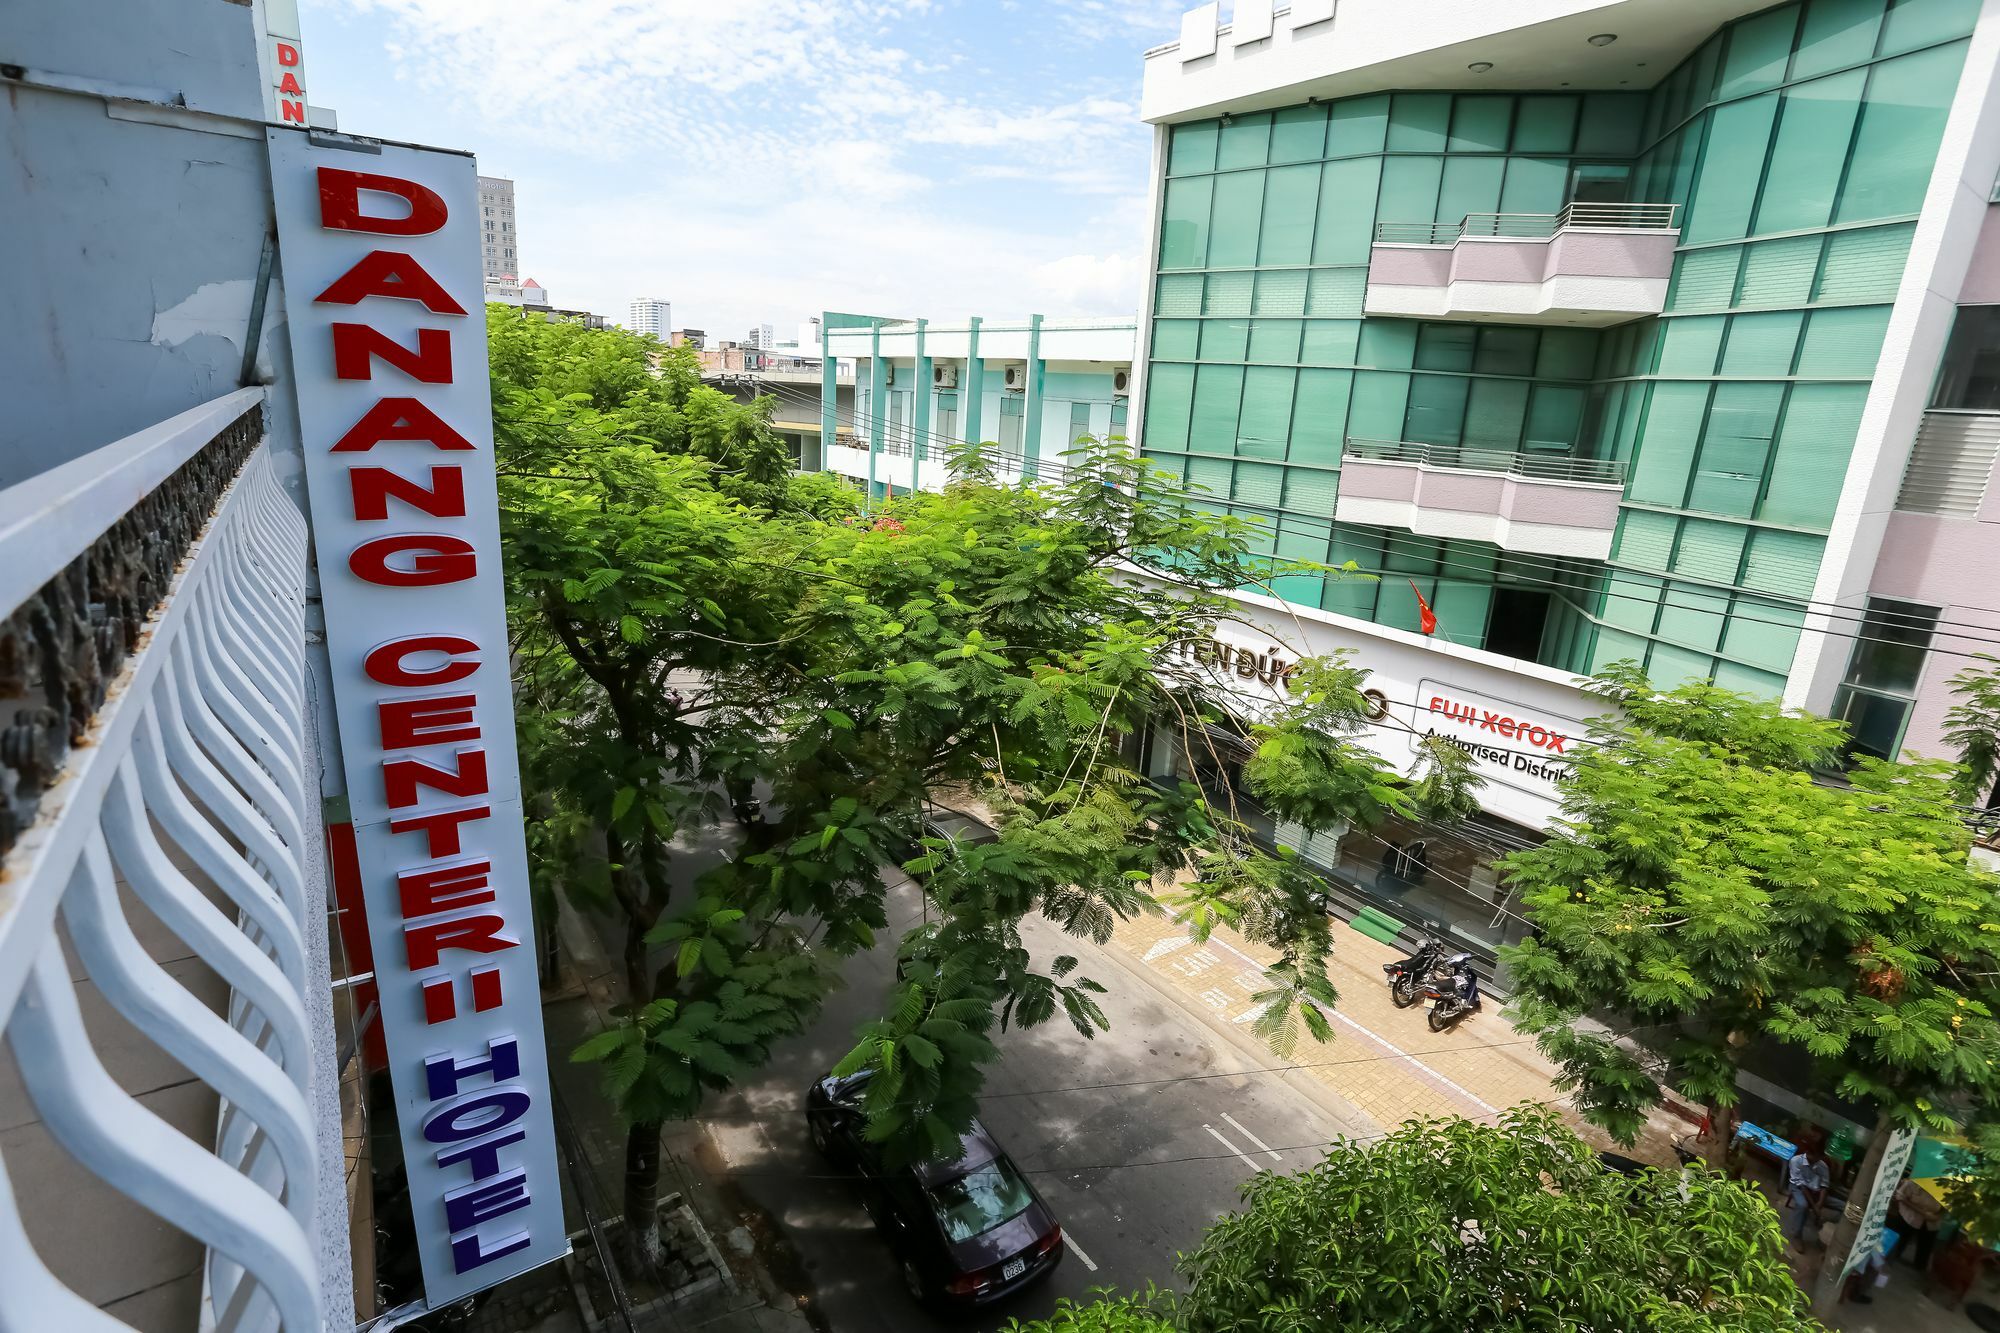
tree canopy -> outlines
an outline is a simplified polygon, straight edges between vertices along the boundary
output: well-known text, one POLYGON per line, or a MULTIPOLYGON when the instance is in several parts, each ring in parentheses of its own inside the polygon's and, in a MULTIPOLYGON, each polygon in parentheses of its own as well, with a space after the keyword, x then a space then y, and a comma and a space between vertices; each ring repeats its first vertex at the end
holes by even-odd
POLYGON ((1415 1329, 1524 1330, 1572 1329, 1582 1333, 1720 1333, 1751 1328, 1779 1333, 1816 1330, 1783 1258, 1777 1219, 1756 1189, 1701 1168, 1628 1177, 1606 1169, 1594 1152, 1548 1108, 1521 1106, 1491 1125, 1460 1119, 1411 1122, 1376 1142, 1337 1147, 1318 1165, 1295 1174, 1260 1173, 1245 1186, 1243 1207, 1219 1219, 1178 1266, 1187 1290, 1177 1296, 1131 1296, 1060 1309, 1052 1319, 1014 1328, 1017 1333, 1379 1333, 1415 1329))

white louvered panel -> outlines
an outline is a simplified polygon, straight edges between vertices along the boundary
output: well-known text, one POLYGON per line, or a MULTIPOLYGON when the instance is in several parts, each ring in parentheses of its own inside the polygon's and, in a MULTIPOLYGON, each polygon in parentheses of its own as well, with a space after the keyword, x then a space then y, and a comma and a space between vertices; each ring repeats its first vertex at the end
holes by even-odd
POLYGON ((1977 516, 2000 448, 2000 413, 1934 411, 1926 413, 1904 475, 1896 507, 1902 510, 1963 517, 1977 516))

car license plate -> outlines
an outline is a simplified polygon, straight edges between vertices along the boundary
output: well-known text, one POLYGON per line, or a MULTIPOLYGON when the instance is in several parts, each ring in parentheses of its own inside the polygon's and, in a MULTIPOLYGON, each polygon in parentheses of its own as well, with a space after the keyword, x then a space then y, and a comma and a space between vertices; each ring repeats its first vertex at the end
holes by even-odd
POLYGON ((1027 1266, 1027 1259, 1023 1257, 1017 1257, 1002 1266, 1002 1280, 1010 1280, 1023 1274, 1027 1266))

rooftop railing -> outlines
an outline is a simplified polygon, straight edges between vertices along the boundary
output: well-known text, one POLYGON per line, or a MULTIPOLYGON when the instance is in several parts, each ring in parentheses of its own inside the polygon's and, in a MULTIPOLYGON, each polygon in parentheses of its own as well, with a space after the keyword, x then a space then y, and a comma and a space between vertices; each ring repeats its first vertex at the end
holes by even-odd
POLYGON ((1677 228, 1678 205, 1574 202, 1553 214, 1486 212, 1469 214, 1457 222, 1377 222, 1374 239, 1378 243, 1449 245, 1463 238, 1546 239, 1567 228, 1592 228, 1647 231, 1671 231, 1677 228))
MULTIPOLYGON (((319 792, 307 764, 304 596, 307 525, 279 484, 265 440, 263 390, 233 392, 0 493, 0 696, 11 704, 0 747, 12 800, 0 822, 0 1025, 36 1119, 82 1169, 206 1248, 203 1308, 187 1320, 215 1330, 319 1330, 324 1323, 316 1216, 319 1168, 307 995, 329 981, 310 967, 308 866, 319 792), (65 937, 91 986, 147 1040, 217 1096, 214 1144, 197 1143, 120 1086, 133 1043, 97 1040, 86 1026, 65 937), (213 1009, 151 956, 126 909, 135 899, 227 985, 227 1004, 213 1009)), ((18 1196, 0 1160, 0 1328, 95 1333, 127 1328, 58 1279, 33 1244, 34 1219, 80 1201, 18 1196)), ((134 1255, 53 1256, 65 1271, 109 1272, 134 1255)))
POLYGON ((1496 473, 1535 480, 1622 486, 1626 472, 1623 461, 1584 458, 1527 450, 1505 450, 1471 446, 1349 439, 1343 450, 1343 460, 1401 463, 1435 468, 1496 473))

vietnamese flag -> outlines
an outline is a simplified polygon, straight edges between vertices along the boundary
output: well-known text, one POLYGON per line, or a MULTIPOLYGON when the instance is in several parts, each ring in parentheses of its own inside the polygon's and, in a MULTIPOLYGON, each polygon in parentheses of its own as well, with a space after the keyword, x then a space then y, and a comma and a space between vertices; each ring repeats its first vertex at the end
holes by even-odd
POLYGON ((1427 636, 1434 634, 1437 628, 1437 619, 1432 609, 1423 597, 1413 580, 1409 580, 1420 609, 1420 631, 1427 636))

